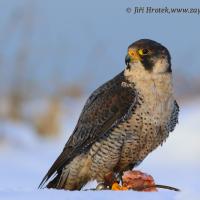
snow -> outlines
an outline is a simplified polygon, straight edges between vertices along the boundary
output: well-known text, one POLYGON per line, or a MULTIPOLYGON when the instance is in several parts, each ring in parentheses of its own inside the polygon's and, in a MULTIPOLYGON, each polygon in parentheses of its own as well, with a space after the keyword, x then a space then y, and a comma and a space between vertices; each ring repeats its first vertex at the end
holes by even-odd
MULTIPOLYGON (((114 191, 74 191, 76 192, 42 189, 38 190, 37 187, 45 174, 62 149, 67 139, 71 133, 74 127, 83 103, 82 101, 75 106, 76 112, 72 113, 69 120, 63 119, 63 134, 59 139, 47 140, 39 138, 30 125, 0 120, 0 136, 1 140, 0 147, 0 164, 1 168, 0 173, 0 200, 47 199, 95 199, 142 199, 155 199, 165 199, 186 200, 190 199, 195 200, 199 199, 200 194, 199 190, 200 186, 199 180, 200 174, 200 136, 199 132, 200 128, 200 112, 199 101, 181 107, 179 123, 175 130, 164 144, 148 156, 145 160, 137 169, 145 172, 153 176, 157 184, 170 185, 181 189, 181 192, 176 192, 165 190, 159 190, 159 192, 152 193, 128 191, 112 192, 114 191)), ((95 183, 90 183, 85 188, 91 188, 95 187, 95 183)))

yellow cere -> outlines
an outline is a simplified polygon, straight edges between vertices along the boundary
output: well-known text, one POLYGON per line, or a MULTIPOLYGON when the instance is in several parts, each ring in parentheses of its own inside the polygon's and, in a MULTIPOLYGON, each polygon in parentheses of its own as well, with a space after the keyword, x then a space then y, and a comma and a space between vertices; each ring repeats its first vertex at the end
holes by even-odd
POLYGON ((138 51, 137 51, 133 49, 129 49, 128 52, 129 57, 130 56, 131 61, 135 60, 136 61, 137 61, 141 60, 141 58, 138 51))
POLYGON ((135 55, 135 51, 133 49, 129 49, 128 52, 129 56, 134 57, 135 55))

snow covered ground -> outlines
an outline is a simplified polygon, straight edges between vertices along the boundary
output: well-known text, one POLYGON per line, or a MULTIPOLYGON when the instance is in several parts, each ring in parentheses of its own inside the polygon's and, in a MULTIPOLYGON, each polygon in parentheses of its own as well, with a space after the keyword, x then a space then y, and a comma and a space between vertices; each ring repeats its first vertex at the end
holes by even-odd
MULTIPOLYGON (((114 199, 146 199, 150 200, 152 199, 199 200, 200 198, 200 185, 199 181, 200 175, 200 147, 199 143, 200 139, 200 99, 194 103, 187 105, 181 108, 179 124, 174 132, 170 136, 165 144, 149 155, 148 157, 137 169, 151 174, 154 178, 157 184, 161 184, 173 186, 181 189, 181 192, 176 192, 163 190, 159 190, 159 192, 151 193, 128 191, 123 192, 103 191, 87 191, 75 192, 50 190, 45 189, 39 190, 37 188, 41 180, 53 162, 61 151, 67 139, 71 133, 74 127, 80 111, 81 104, 76 105, 77 112, 73 114, 70 118, 65 119, 63 123, 63 134, 59 139, 52 141, 38 138, 31 127, 25 124, 19 124, 7 121, 0 121, 0 170, 0 200, 53 199, 114 199)), ((90 183, 86 188, 94 187, 94 183, 90 183)))

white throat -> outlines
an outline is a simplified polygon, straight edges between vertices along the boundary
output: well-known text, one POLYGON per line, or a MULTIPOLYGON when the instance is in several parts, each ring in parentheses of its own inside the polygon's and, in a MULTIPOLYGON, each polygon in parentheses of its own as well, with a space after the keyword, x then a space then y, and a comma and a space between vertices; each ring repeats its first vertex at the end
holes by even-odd
POLYGON ((146 103, 143 105, 146 105, 145 110, 148 110, 152 117, 156 118, 157 119, 156 123, 158 124, 162 124, 165 120, 169 118, 171 114, 174 102, 173 91, 172 77, 171 73, 156 73, 145 70, 143 66, 138 65, 130 69, 125 69, 124 74, 127 79, 134 84, 137 92, 144 97, 143 100, 146 103))
POLYGON ((173 88, 172 77, 171 73, 165 72, 166 73, 157 72, 157 68, 155 73, 154 71, 151 72, 146 70, 140 62, 134 64, 134 66, 131 66, 130 69, 125 69, 124 71, 124 75, 126 79, 130 82, 134 83, 136 90, 145 97, 145 100, 147 103, 154 104, 154 106, 158 106, 158 104, 166 104, 166 103, 170 106, 174 100, 173 95, 173 88))

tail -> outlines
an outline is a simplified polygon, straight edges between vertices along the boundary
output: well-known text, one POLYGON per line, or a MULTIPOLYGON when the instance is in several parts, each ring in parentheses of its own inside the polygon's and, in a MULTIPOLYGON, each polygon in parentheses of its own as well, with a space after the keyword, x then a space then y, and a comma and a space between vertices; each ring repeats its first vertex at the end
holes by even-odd
MULTIPOLYGON (((47 184, 47 186, 46 186, 47 188, 53 188, 56 189, 56 188, 59 189, 59 188, 57 188, 57 186, 60 179, 61 173, 57 175, 54 179, 47 184)), ((61 189, 61 188, 60 189, 61 189)))
MULTIPOLYGON (((47 183, 46 188, 60 189, 71 190, 81 190, 81 189, 88 181, 89 180, 87 174, 89 173, 86 171, 85 170, 83 174, 81 171, 82 165, 80 165, 80 160, 76 160, 75 158, 75 160, 68 164, 61 170, 57 172, 55 177, 50 181, 47 183)), ((39 188, 42 188, 45 183, 48 179, 46 179, 46 175, 39 186, 39 188)))
MULTIPOLYGON (((49 181, 46 185, 45 187, 48 188, 61 189, 65 189, 65 186, 67 182, 70 171, 69 167, 64 167, 66 168, 56 174, 56 176, 52 179, 54 180, 49 181)), ((38 189, 45 188, 43 187, 48 180, 46 176, 45 176, 41 183, 40 184, 38 188, 38 189)))

